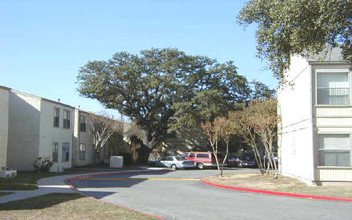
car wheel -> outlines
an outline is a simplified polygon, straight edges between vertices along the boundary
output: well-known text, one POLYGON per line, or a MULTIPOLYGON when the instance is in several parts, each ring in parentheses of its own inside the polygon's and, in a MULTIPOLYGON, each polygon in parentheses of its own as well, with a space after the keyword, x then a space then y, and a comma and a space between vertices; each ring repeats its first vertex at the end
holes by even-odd
POLYGON ((204 164, 202 163, 197 163, 197 168, 200 169, 204 169, 204 164))
POLYGON ((174 164, 172 164, 171 167, 171 169, 176 170, 177 168, 178 167, 174 164))

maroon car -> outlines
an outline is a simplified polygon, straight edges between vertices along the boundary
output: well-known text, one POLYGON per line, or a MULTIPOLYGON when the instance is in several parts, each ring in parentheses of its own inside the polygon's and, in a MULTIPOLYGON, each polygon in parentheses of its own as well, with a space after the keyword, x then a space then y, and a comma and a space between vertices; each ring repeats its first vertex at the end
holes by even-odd
MULTIPOLYGON (((214 155, 210 152, 185 152, 184 155, 187 159, 192 161, 195 163, 196 167, 200 169, 204 169, 206 167, 216 167, 216 161, 214 155)), ((218 156, 219 162, 219 164, 222 160, 222 156, 220 155, 218 156)), ((224 166, 227 166, 227 164, 224 164, 224 166)))

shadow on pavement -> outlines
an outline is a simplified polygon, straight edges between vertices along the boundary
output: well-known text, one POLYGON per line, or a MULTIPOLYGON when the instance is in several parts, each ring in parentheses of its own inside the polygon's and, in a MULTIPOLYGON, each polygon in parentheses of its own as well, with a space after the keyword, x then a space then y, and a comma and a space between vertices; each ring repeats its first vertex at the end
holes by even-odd
POLYGON ((102 188, 125 187, 131 187, 135 185, 145 181, 149 178, 144 176, 160 176, 170 172, 171 171, 163 171, 144 172, 126 173, 112 174, 92 176, 90 177, 74 180, 70 181, 70 184, 79 189, 83 191, 86 191, 83 189, 88 188, 102 188), (139 175, 143 175, 143 177, 138 177, 136 176, 141 176, 139 175))
POLYGON ((0 205, 0 209, 1 211, 8 210, 19 210, 38 209, 42 209, 56 205, 60 203, 78 199, 83 197, 82 195, 78 194, 54 193, 52 194, 48 194, 36 197, 29 198, 21 200, 13 201, 7 203, 1 204, 0 205))

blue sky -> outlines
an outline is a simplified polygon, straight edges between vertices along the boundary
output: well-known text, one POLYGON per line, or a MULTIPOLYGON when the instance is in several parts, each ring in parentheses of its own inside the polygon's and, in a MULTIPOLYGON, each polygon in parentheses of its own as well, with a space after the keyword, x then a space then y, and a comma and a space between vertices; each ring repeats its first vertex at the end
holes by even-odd
POLYGON ((277 88, 277 82, 270 71, 266 67, 265 63, 256 57, 255 25, 250 26, 245 30, 236 23, 236 17, 246 1, 238 0, 125 0, 103 0, 99 1, 79 0, 71 1, 1 0, 0 5, 0 85, 8 87, 52 100, 60 98, 62 102, 89 111, 98 112, 104 108, 97 101, 81 97, 77 91, 77 78, 78 70, 89 61, 96 60, 108 60, 115 52, 126 51, 136 54, 145 49, 170 47, 179 49, 191 55, 204 55, 222 62, 233 60, 238 69, 239 74, 246 76, 250 80, 257 80, 265 83, 272 88, 277 88))

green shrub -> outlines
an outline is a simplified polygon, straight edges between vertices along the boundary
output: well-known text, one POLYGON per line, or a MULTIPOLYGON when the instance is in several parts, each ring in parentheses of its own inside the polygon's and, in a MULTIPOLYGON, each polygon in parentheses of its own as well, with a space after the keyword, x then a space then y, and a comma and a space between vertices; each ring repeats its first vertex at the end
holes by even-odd
POLYGON ((41 172, 48 172, 50 168, 53 164, 52 160, 51 162, 47 157, 37 157, 39 158, 35 160, 33 164, 33 168, 34 167, 36 171, 41 172))

